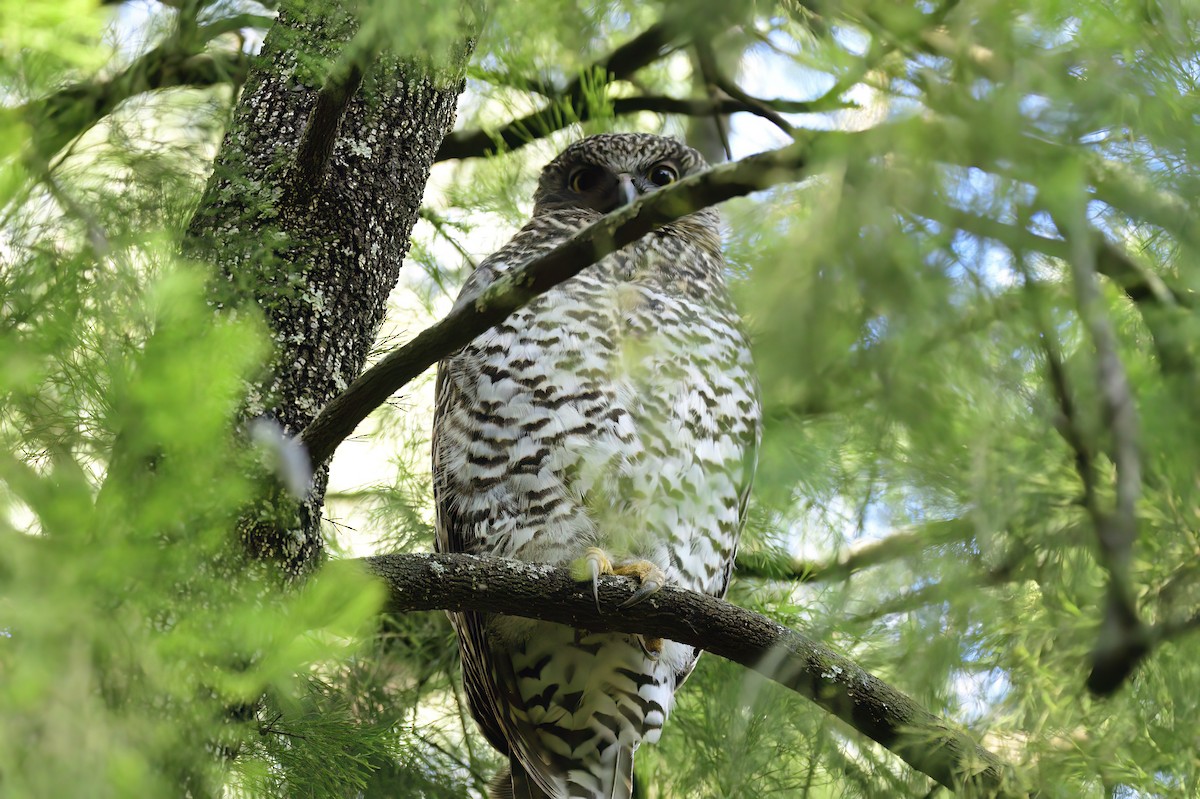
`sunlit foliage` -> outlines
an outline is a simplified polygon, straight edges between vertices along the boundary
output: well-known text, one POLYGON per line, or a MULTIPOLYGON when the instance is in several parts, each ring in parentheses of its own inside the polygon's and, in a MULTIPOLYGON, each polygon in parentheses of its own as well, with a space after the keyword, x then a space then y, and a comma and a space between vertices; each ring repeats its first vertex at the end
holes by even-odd
MULTIPOLYGON (((467 271, 527 218, 537 167, 582 133, 636 129, 681 135, 718 161, 813 136, 807 173, 723 208, 731 280, 753 337, 767 419, 751 519, 730 600, 813 634, 971 733, 1044 797, 1192 797, 1200 778, 1195 719, 1200 715, 1200 399, 1198 98, 1200 7, 1190 0, 1097 2, 596 3, 508 0, 486 10, 460 104, 459 134, 480 130, 489 146, 436 165, 380 353, 445 312, 467 271), (1086 690, 1095 648, 1125 644, 1142 635, 1150 651, 1111 697, 1086 690), (1126 504, 1133 451, 1137 536, 1127 550, 1101 535, 1126 504), (1113 592, 1131 599, 1136 625, 1114 630, 1113 592), (665 33, 643 53, 619 50, 656 25, 665 33)), ((0 794, 7 796, 480 796, 498 761, 468 718, 451 631, 439 613, 378 620, 379 593, 347 567, 283 589, 237 557, 234 530, 269 457, 243 435, 242 389, 269 360, 262 319, 213 312, 207 265, 182 257, 184 235, 253 52, 274 12, 258 3, 0 3, 0 794), (171 82, 120 82, 158 47, 184 52, 171 82)), ((728 663, 707 657, 684 688, 661 745, 638 752, 641 797, 861 797, 930 795, 932 782, 809 703, 728 663)), ((427 435, 430 381, 420 381, 375 413, 352 457, 335 464, 326 531, 334 560, 369 551, 428 551, 432 537, 427 435), (369 475, 347 464, 371 450, 369 475)), ((306 62, 298 79, 317 84, 345 59, 381 46, 437 62, 472 4, 360 2, 352 52, 306 62)))

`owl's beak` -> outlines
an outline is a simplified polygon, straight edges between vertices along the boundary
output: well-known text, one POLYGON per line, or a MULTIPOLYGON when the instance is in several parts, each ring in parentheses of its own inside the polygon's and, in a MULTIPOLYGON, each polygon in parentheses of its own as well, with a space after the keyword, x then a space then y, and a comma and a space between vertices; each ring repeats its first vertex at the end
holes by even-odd
POLYGON ((618 186, 619 206, 627 205, 633 203, 638 197, 639 192, 633 183, 632 176, 627 173, 620 173, 618 176, 618 186))

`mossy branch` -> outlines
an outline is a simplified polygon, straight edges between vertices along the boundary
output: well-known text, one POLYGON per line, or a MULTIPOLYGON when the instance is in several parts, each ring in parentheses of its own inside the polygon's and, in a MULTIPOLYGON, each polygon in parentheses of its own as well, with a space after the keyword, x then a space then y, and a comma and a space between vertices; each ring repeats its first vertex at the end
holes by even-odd
MULTIPOLYGON (((464 346, 536 296, 569 279, 603 257, 684 216, 735 197, 805 178, 809 173, 810 156, 817 146, 843 152, 857 139, 867 153, 874 148, 888 149, 889 141, 953 139, 963 133, 951 122, 911 118, 861 131, 796 131, 796 140, 790 145, 718 166, 649 195, 636 202, 595 222, 550 252, 516 270, 471 303, 459 307, 358 377, 344 392, 331 401, 300 435, 314 465, 323 463, 367 415, 390 396, 443 357, 464 346)), ((1170 302, 1169 295, 1152 292, 1150 283, 1129 282, 1135 264, 1112 246, 1101 246, 1100 269, 1126 285, 1141 304, 1170 302)), ((1027 242, 1040 244, 1048 253, 1061 258, 1062 244, 1043 237, 1021 237, 1027 242)))
POLYGON ((802 695, 941 784, 970 796, 1026 798, 1029 794, 1017 787, 1011 768, 968 736, 841 654, 762 615, 703 594, 669 586, 632 607, 620 608, 637 587, 632 580, 614 577, 600 578, 598 607, 589 585, 573 581, 567 569, 513 560, 458 554, 395 554, 364 559, 366 568, 386 581, 388 591, 387 610, 393 613, 434 610, 494 612, 560 623, 595 632, 609 631, 653 635, 688 644, 741 664, 802 695))

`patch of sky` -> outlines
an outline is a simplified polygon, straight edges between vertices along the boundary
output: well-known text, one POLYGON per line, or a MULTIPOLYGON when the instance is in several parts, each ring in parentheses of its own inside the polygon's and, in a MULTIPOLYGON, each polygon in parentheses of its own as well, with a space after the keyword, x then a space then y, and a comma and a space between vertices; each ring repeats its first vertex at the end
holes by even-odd
MULTIPOLYGON (((980 721, 988 715, 996 705, 1003 701, 1010 692, 1012 687, 1007 671, 997 668, 991 668, 979 671, 956 670, 951 681, 951 689, 959 709, 959 720, 969 723, 980 721)), ((964 660, 970 660, 970 656, 964 655, 964 660)))
MULTIPOLYGON (((127 62, 148 51, 160 36, 171 29, 179 12, 158 0, 133 0, 118 5, 106 35, 120 61, 127 62)), ((201 26, 242 14, 261 16, 272 16, 275 11, 258 2, 220 0, 206 5, 197 16, 197 22, 201 26)), ((253 54, 259 53, 263 42, 263 32, 259 29, 248 27, 240 30, 242 52, 253 54)))
MULTIPOLYGON (((747 94, 764 99, 810 100, 820 96, 835 83, 835 78, 829 74, 806 67, 767 43, 761 43, 747 47, 740 65, 740 85, 747 94)), ((751 114, 735 114, 730 121, 730 142, 734 159, 784 145, 791 139, 770 121, 751 114)), ((834 127, 833 120, 825 114, 782 114, 792 124, 802 127, 828 129, 834 127)))
POLYGON ((864 31, 859 28, 835 25, 831 29, 831 35, 838 45, 852 54, 860 57, 866 55, 870 44, 870 36, 864 31))

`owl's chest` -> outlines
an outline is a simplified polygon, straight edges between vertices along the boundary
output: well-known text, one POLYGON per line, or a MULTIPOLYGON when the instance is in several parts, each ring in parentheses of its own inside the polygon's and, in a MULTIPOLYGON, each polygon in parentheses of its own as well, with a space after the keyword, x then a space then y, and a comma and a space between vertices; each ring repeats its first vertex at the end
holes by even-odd
POLYGON ((681 380, 698 377, 710 355, 696 345, 715 339, 724 324, 713 318, 710 309, 674 290, 669 281, 644 279, 614 280, 609 275, 589 276, 572 280, 535 300, 474 345, 486 364, 482 374, 500 392, 488 399, 525 403, 551 410, 598 410, 602 406, 629 409, 681 380))

